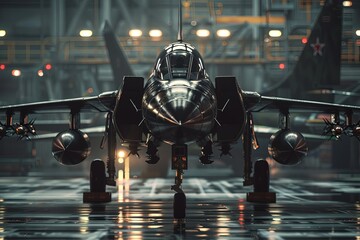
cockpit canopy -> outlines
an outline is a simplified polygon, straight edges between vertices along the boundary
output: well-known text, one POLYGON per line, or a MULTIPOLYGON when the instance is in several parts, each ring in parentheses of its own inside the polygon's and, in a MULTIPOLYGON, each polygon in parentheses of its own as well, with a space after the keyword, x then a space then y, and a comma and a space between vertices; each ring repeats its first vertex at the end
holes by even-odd
POLYGON ((167 47, 160 53, 155 65, 154 72, 155 77, 164 80, 170 80, 178 78, 193 80, 202 79, 206 77, 203 61, 198 51, 194 47, 189 44, 181 42, 171 44, 167 47))

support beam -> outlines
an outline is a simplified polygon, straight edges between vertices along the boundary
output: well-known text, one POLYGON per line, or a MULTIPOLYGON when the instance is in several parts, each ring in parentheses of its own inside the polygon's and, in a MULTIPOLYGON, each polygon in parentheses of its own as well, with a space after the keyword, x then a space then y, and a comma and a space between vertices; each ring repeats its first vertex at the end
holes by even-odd
POLYGON ((74 35, 75 33, 76 27, 78 27, 79 20, 83 17, 83 14, 89 2, 89 0, 82 0, 77 12, 72 19, 70 23, 70 25, 65 35, 68 36, 74 35))
MULTIPOLYGON (((252 13, 254 17, 255 15, 257 18, 260 14, 260 5, 259 7, 260 3, 259 4, 260 0, 254 0, 256 1, 252 1, 252 13)), ((253 37, 252 35, 254 42, 258 43, 257 42, 257 41, 259 38, 259 26, 257 26, 253 25, 252 28, 253 32, 252 30, 253 37)))
POLYGON ((216 18, 216 23, 221 24, 228 23, 245 24, 243 23, 255 24, 259 24, 263 25, 270 24, 274 24, 281 25, 285 24, 285 17, 281 16, 269 16, 268 20, 265 16, 220 16, 216 18))
POLYGON ((101 8, 101 18, 100 23, 103 24, 107 19, 111 24, 111 10, 112 6, 111 4, 111 0, 102 0, 101 2, 100 0, 101 8))
POLYGON ((148 13, 148 7, 149 7, 148 5, 149 1, 147 0, 143 0, 139 1, 141 12, 142 13, 140 17, 140 25, 142 29, 147 29, 148 27, 148 23, 149 21, 147 11, 148 13))
POLYGON ((130 28, 134 27, 135 25, 133 19, 130 15, 130 11, 126 4, 124 0, 117 0, 117 3, 119 7, 119 9, 121 13, 124 17, 125 21, 127 22, 130 28))

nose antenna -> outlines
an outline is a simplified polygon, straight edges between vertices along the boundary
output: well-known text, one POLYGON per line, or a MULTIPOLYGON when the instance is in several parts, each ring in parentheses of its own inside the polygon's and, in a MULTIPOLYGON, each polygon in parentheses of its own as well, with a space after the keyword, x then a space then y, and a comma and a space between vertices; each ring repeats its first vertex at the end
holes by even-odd
POLYGON ((179 0, 178 15, 178 36, 177 40, 181 42, 183 41, 182 23, 182 0, 179 0))

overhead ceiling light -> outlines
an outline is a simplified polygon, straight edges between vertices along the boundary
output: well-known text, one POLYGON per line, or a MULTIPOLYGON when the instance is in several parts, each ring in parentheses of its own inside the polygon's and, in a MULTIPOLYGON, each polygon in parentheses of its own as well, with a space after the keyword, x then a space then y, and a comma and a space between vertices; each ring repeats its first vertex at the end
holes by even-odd
POLYGON ((302 43, 305 44, 308 42, 308 41, 307 37, 303 37, 301 40, 302 43))
POLYGON ((79 33, 80 36, 83 37, 91 37, 93 33, 92 30, 88 29, 82 29, 79 33))
POLYGON ((280 68, 278 69, 284 70, 286 65, 283 63, 279 63, 278 67, 280 68))
POLYGON ((142 35, 142 31, 139 29, 131 29, 129 32, 129 36, 134 38, 139 37, 143 36, 142 35))
POLYGON ((45 69, 47 70, 51 70, 52 69, 52 65, 49 63, 47 64, 45 64, 45 69))
POLYGON ((357 35, 355 36, 360 36, 360 30, 356 30, 355 34, 357 35))
POLYGON ((44 75, 44 73, 42 69, 40 69, 40 71, 39 69, 37 73, 39 77, 43 77, 44 75))
POLYGON ((1 29, 0 32, 0 37, 4 37, 6 35, 6 31, 1 29))
POLYGON ((149 36, 155 38, 161 37, 162 35, 162 31, 158 29, 153 29, 149 31, 149 36))
POLYGON ((21 75, 21 71, 18 69, 13 69, 12 71, 12 75, 16 77, 19 77, 21 75))
POLYGON ((272 37, 280 37, 282 34, 283 33, 279 30, 270 30, 269 32, 269 36, 272 37))
POLYGON ((352 1, 345 1, 347 0, 343 1, 343 6, 346 7, 351 7, 352 5, 352 1))
POLYGON ((227 29, 218 29, 216 33, 218 37, 223 38, 229 37, 231 34, 231 32, 227 29))
POLYGON ((196 35, 199 37, 208 37, 210 35, 210 31, 206 29, 199 29, 196 31, 196 35))

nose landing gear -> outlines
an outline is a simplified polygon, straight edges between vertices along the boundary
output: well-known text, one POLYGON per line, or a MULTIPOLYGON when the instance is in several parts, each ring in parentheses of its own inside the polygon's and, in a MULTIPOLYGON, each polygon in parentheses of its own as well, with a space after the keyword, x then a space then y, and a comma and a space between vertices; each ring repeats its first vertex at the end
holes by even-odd
POLYGON ((182 189, 181 186, 183 179, 184 170, 186 170, 188 165, 187 160, 187 145, 174 144, 172 147, 172 169, 176 171, 175 181, 175 185, 170 188, 176 192, 174 195, 173 210, 174 219, 178 221, 178 226, 184 226, 184 219, 186 215, 186 198, 185 194, 182 189))
POLYGON ((175 184, 170 188, 176 192, 174 195, 173 210, 173 214, 175 219, 184 219, 186 215, 186 197, 181 187, 183 175, 183 171, 181 169, 177 169, 176 171, 175 184))

